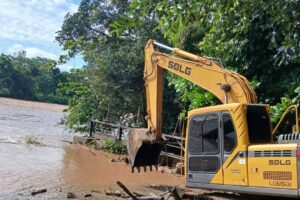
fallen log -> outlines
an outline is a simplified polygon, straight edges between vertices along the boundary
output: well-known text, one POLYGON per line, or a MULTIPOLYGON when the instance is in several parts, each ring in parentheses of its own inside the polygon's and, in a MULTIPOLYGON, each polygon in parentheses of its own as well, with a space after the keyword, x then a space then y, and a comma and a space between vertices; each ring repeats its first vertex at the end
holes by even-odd
POLYGON ((132 194, 126 186, 119 181, 117 181, 117 184, 128 196, 134 200, 139 200, 136 196, 132 194))
POLYGON ((182 200, 178 193, 177 189, 176 188, 175 186, 171 191, 170 193, 171 193, 175 200, 182 200))
POLYGON ((31 192, 31 195, 34 195, 47 192, 47 189, 38 189, 40 190, 35 190, 31 192))

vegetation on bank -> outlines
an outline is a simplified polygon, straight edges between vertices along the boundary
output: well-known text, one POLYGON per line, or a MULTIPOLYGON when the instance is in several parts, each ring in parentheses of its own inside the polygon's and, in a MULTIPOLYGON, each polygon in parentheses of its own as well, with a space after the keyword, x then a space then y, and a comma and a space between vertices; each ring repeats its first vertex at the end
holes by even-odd
POLYGON ((30 145, 41 146, 45 145, 42 143, 42 138, 40 138, 36 136, 32 135, 27 135, 29 136, 26 136, 25 140, 25 144, 30 145))
POLYGON ((75 70, 68 72, 61 72, 57 66, 55 61, 45 58, 35 57, 37 58, 28 58, 24 55, 19 55, 13 56, 1 54, 0 57, 0 96, 20 99, 31 100, 46 102, 63 104, 67 104, 70 96, 60 91, 61 85, 67 82, 73 81, 73 74, 76 73, 75 70))
MULTIPOLYGON (((210 0, 206 1, 186 0, 171 1, 167 0, 132 1, 116 0, 82 0, 77 12, 67 15, 61 29, 58 33, 56 39, 68 53, 61 59, 67 59, 79 53, 83 55, 87 64, 78 76, 79 80, 65 84, 65 91, 72 91, 72 96, 69 102, 69 116, 66 122, 69 126, 79 130, 87 129, 90 118, 107 119, 118 122, 120 116, 126 113, 135 113, 140 109, 141 116, 145 116, 145 95, 143 79, 143 49, 147 40, 153 38, 164 43, 198 54, 206 55, 211 57, 222 58, 222 62, 226 68, 237 72, 247 77, 255 89, 260 103, 267 103, 274 105, 271 110, 274 123, 278 121, 279 117, 288 105, 297 102, 300 96, 300 37, 300 17, 299 13, 300 5, 299 1, 285 1, 277 0, 270 2, 260 0, 256 1, 245 1, 235 0, 223 2, 210 0)), ((178 77, 166 73, 164 100, 164 132, 170 132, 176 123, 178 115, 194 108, 216 104, 216 99, 208 92, 178 77)))
POLYGON ((103 142, 102 149, 110 153, 119 154, 126 154, 127 152, 126 145, 125 145, 119 140, 115 140, 111 138, 106 138, 103 142))

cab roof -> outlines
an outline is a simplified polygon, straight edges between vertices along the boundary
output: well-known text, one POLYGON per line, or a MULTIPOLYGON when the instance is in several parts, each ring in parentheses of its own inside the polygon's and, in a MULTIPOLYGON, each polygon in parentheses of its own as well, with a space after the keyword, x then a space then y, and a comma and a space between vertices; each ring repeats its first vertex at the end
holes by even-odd
POLYGON ((269 105, 265 104, 254 104, 236 103, 229 103, 227 104, 223 104, 214 106, 210 106, 201 108, 194 109, 188 112, 188 117, 189 117, 196 114, 200 114, 212 112, 225 111, 235 110, 236 109, 240 107, 245 107, 245 111, 246 110, 246 106, 249 105, 265 106, 268 110, 269 105))

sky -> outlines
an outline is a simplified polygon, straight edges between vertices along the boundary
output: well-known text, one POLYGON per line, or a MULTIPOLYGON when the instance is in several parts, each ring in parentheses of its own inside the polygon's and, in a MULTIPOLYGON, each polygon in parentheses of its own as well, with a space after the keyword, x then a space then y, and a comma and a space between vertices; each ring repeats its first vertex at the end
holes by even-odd
MULTIPOLYGON (((55 60, 58 60, 60 54, 64 53, 59 45, 55 40, 56 32, 60 30, 65 16, 68 12, 72 13, 76 12, 80 3, 80 0, 0 0, 0 53, 13 55, 13 53, 25 49, 27 57, 43 57, 55 60)), ((72 59, 65 64, 57 66, 63 71, 67 71, 73 68, 80 68, 84 63, 82 56, 77 56, 76 58, 72 59)))

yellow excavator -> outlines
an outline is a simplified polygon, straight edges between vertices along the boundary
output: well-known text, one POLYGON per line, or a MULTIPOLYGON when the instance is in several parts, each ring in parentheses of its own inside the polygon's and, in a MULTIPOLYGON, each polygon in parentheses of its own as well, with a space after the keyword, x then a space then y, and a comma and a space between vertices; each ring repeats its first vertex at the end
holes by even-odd
POLYGON ((219 105, 195 109, 188 112, 185 134, 185 178, 187 187, 236 192, 291 197, 300 197, 300 179, 299 175, 300 165, 300 146, 296 143, 300 142, 299 132, 298 117, 296 123, 293 134, 280 135, 280 142, 274 142, 269 115, 269 105, 263 104, 258 104, 256 95, 246 78, 237 73, 224 69, 218 62, 211 58, 195 55, 176 48, 169 47, 150 39, 145 46, 145 63, 144 76, 146 91, 147 113, 147 120, 148 128, 140 128, 129 130, 127 147, 129 162, 133 169, 148 166, 157 166, 160 153, 164 143, 162 132, 163 71, 167 70, 205 89, 215 95, 223 104, 219 105), (172 54, 163 53, 158 50, 160 48, 170 51, 172 54))

